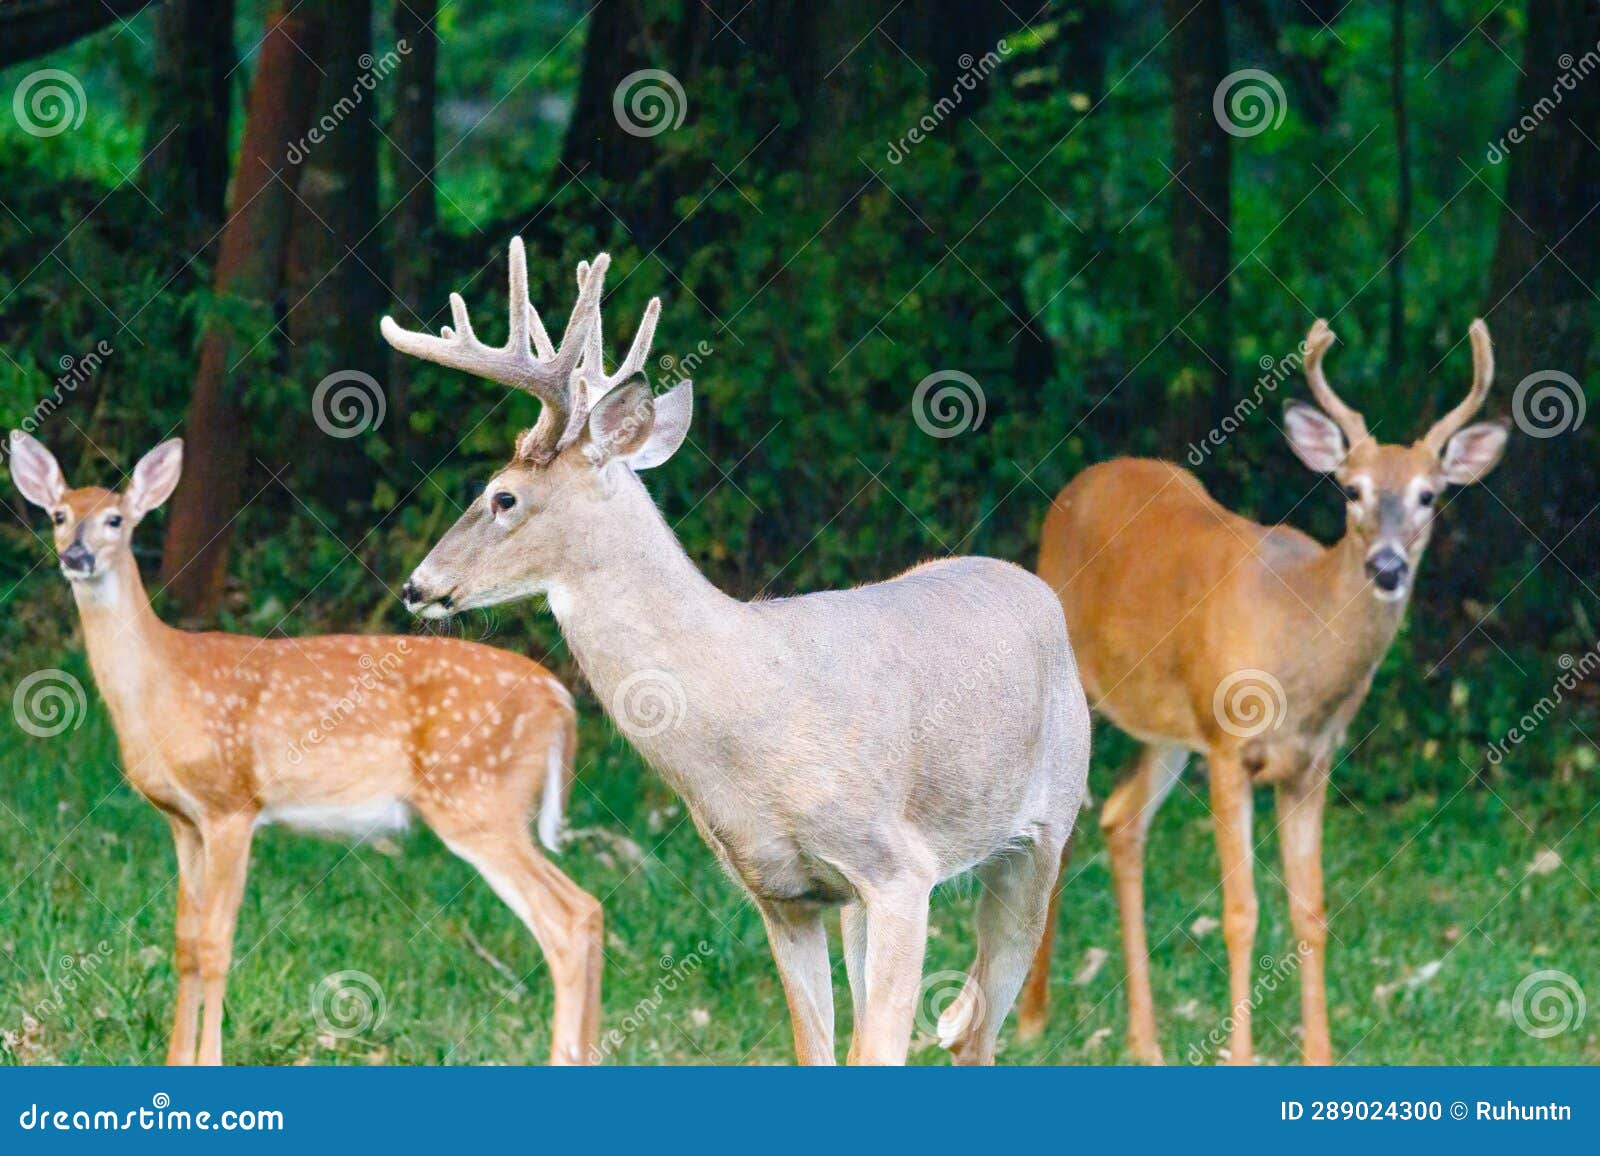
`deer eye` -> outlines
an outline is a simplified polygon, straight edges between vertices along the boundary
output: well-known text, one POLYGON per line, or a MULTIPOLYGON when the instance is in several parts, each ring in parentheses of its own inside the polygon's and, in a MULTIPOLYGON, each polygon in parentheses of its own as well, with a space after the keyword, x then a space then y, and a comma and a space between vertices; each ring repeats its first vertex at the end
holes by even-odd
POLYGON ((63 511, 56 511, 53 516, 54 523, 59 526, 64 525, 67 519, 67 514, 63 511))
POLYGON ((515 495, 506 491, 499 491, 493 497, 493 502, 496 507, 501 510, 510 510, 515 506, 517 500, 515 495))
POLYGON ((1425 507, 1430 507, 1433 503, 1436 496, 1434 492, 1430 490, 1424 490, 1419 493, 1417 499, 1420 506, 1425 507))
POLYGON ((1346 484, 1342 486, 1343 495, 1350 501, 1355 502, 1360 501, 1362 493, 1359 487, 1351 484, 1346 484))
POLYGON ((116 528, 121 526, 124 518, 120 515, 112 515, 107 518, 106 525, 112 528, 116 528))

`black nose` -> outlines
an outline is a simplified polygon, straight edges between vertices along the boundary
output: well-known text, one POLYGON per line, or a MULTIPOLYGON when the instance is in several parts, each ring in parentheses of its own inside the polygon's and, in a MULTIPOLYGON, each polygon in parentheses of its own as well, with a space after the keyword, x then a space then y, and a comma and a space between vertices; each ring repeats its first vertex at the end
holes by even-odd
POLYGON ((79 542, 75 541, 65 550, 61 553, 60 558, 62 564, 67 570, 89 574, 93 572, 95 564, 95 559, 93 554, 79 542))
POLYGON ((1408 562, 1399 552, 1391 549, 1382 549, 1366 560, 1366 569, 1373 582, 1383 591, 1392 592, 1398 589, 1405 579, 1409 568, 1408 562))
POLYGON ((416 584, 415 580, 408 580, 402 587, 399 594, 403 602, 409 607, 420 607, 435 603, 446 610, 453 609, 454 603, 452 595, 434 596, 426 592, 416 584))
POLYGON ((420 592, 413 581, 408 580, 402 587, 399 592, 399 596, 405 604, 410 605, 420 600, 420 592))

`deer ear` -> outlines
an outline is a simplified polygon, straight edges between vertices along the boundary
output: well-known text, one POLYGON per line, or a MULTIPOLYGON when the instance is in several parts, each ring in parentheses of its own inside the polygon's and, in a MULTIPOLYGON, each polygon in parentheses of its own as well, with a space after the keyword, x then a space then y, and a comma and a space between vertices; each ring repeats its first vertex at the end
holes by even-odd
POLYGON ((171 495, 181 476, 183 439, 171 439, 160 444, 141 458, 134 468, 132 480, 124 496, 126 508, 132 517, 141 518, 165 502, 171 495))
POLYGON ((54 456, 36 439, 26 432, 14 430, 10 434, 11 452, 11 475, 18 489, 30 503, 48 510, 58 506, 67 489, 64 476, 54 456))
POLYGON ((693 408, 692 382, 684 380, 667 392, 654 399, 654 419, 645 442, 629 459, 630 465, 636 470, 652 468, 666 462, 680 448, 689 431, 693 408))
POLYGON ((1502 456, 1508 440, 1508 429, 1503 421, 1493 420, 1473 424, 1459 431, 1449 439, 1441 456, 1441 470, 1446 480, 1453 485, 1463 485, 1477 482, 1497 465, 1502 456))
POLYGON ((1304 402, 1292 401, 1286 405, 1284 414, 1286 436, 1294 453, 1309 469, 1321 473, 1332 473, 1342 465, 1346 455, 1344 436, 1336 423, 1319 409, 1304 402))
POLYGON ((660 397, 654 397, 642 378, 637 378, 610 391, 591 408, 585 435, 585 454, 599 467, 617 459, 637 470, 653 467, 667 460, 681 444, 687 433, 692 412, 692 385, 684 381, 660 397))

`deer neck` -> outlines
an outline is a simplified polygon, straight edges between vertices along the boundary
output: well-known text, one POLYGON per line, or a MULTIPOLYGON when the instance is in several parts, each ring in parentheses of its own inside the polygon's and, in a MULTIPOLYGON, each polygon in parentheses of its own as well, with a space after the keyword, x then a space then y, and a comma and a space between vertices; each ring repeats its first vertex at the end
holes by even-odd
POLYGON ((1366 544, 1348 532, 1339 542, 1327 548, 1301 568, 1298 582, 1289 583, 1320 624, 1320 638, 1307 640, 1332 660, 1322 666, 1330 679, 1341 682, 1374 669, 1394 639, 1409 601, 1410 585, 1404 597, 1389 602, 1375 597, 1365 571, 1366 544))
POLYGON ((550 607, 586 677, 605 700, 627 676, 649 669, 679 674, 700 664, 725 663, 729 656, 723 642, 739 625, 743 605, 711 584, 689 558, 640 481, 631 471, 619 471, 614 490, 563 568, 547 589, 550 607))
POLYGON ((107 703, 119 733, 147 717, 149 695, 170 671, 170 641, 180 633, 162 623, 155 614, 130 551, 121 555, 111 569, 96 580, 71 584, 78 608, 91 668, 102 697, 107 703))

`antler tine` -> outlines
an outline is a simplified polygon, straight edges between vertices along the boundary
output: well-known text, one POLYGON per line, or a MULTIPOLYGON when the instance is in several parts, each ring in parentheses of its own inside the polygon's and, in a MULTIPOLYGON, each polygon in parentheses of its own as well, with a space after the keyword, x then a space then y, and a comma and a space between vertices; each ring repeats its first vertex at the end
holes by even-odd
MULTIPOLYGON (((547 408, 537 426, 552 440, 565 430, 574 408, 572 375, 584 348, 588 328, 598 317, 599 276, 580 276, 580 293, 558 347, 553 344, 529 297, 525 247, 520 237, 512 240, 509 247, 509 335, 504 347, 486 346, 474 333, 465 303, 458 292, 450 295, 453 325, 443 327, 439 336, 404 329, 386 315, 381 322, 382 335, 399 352, 444 366, 461 370, 536 395, 547 408)), ((589 273, 603 275, 607 259, 602 254, 589 273)))
POLYGON ((1424 438, 1425 444, 1436 454, 1442 454, 1448 440, 1469 421, 1485 402, 1493 379, 1494 363, 1491 339, 1485 322, 1480 318, 1474 320, 1468 331, 1473 354, 1474 372, 1473 383, 1466 398, 1434 424, 1424 438))
POLYGON ((1335 335, 1324 319, 1318 318, 1309 332, 1305 342, 1304 370, 1308 384, 1318 404, 1339 426, 1351 446, 1367 437, 1367 429, 1362 415, 1343 402, 1329 386, 1322 365, 1324 355, 1335 340, 1335 335))

